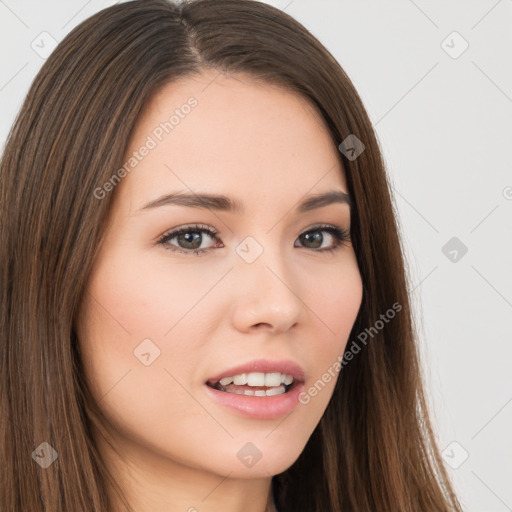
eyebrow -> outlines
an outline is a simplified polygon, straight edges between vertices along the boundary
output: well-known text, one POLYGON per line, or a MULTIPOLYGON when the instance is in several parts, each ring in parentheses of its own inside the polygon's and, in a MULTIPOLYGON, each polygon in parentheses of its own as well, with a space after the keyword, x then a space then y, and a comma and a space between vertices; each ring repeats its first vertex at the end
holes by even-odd
MULTIPOLYGON (((142 207, 141 210, 150 209, 162 206, 173 205, 204 209, 209 209, 219 211, 223 211, 236 214, 242 214, 245 209, 243 203, 237 200, 221 194, 192 193, 178 192, 172 192, 149 202, 142 207)), ((295 213, 303 213, 332 204, 338 203, 351 205, 351 199, 349 195, 341 191, 332 190, 324 193, 311 196, 299 203, 294 209, 295 213)))

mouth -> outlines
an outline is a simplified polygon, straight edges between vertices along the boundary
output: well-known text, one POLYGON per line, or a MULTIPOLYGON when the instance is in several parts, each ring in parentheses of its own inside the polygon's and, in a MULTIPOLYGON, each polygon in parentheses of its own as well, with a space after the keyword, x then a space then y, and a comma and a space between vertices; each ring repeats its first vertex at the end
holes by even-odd
POLYGON ((258 420, 270 420, 279 418, 292 412, 299 405, 299 396, 304 388, 306 377, 305 373, 300 365, 289 359, 274 360, 266 359, 257 359, 246 363, 227 369, 207 379, 204 388, 210 398, 222 407, 229 409, 239 415, 258 420))
POLYGON ((289 392, 297 385, 298 381, 291 375, 279 372, 271 372, 267 373, 259 372, 252 372, 250 373, 243 373, 225 377, 219 380, 210 380, 206 382, 206 385, 218 391, 234 394, 260 397, 281 395, 289 392))

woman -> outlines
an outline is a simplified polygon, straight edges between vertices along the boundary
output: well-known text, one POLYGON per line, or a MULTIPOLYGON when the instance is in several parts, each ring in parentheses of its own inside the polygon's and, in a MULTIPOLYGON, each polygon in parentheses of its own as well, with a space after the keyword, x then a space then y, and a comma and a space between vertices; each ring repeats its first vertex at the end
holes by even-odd
POLYGON ((164 0, 132 1, 103 10, 79 25, 58 45, 35 79, 9 137, 1 164, 2 411, 0 509, 16 511, 249 511, 461 511, 439 455, 424 398, 402 254, 385 169, 373 129, 356 90, 333 57, 303 26, 275 8, 250 0, 195 0, 178 5, 164 0))

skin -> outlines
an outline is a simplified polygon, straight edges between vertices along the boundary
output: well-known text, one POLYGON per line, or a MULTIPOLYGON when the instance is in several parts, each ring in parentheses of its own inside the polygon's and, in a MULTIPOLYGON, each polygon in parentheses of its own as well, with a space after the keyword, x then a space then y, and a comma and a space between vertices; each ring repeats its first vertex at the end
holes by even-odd
MULTIPOLYGON (((97 440, 103 458, 119 480, 126 496, 136 511, 265 512, 272 477, 294 464, 324 413, 336 384, 334 378, 306 405, 299 404, 285 419, 257 420, 245 417, 212 400, 204 390, 204 381, 223 370, 256 358, 291 359, 304 368, 307 390, 342 356, 362 300, 362 283, 353 247, 349 241, 330 254, 298 236, 324 222, 350 230, 350 210, 347 204, 332 204, 298 215, 292 210, 306 196, 333 190, 347 192, 346 179, 335 144, 331 140, 322 119, 303 97, 282 88, 256 81, 245 75, 224 75, 212 70, 166 85, 146 107, 129 142, 127 157, 140 147, 154 128, 193 95, 199 103, 116 187, 112 212, 88 284, 77 325, 87 382, 109 422, 105 426, 121 456, 117 456, 98 435, 97 440), (244 214, 170 205, 140 210, 148 202, 174 190, 225 194, 244 203, 244 214), (199 256, 174 252, 157 243, 159 237, 172 229, 197 223, 219 231, 220 248, 212 237, 203 234, 201 247, 209 251, 199 256), (264 250, 250 265, 234 251, 247 236, 252 236, 264 250), (143 339, 151 339, 161 354, 147 367, 133 353, 143 339), (248 442, 252 442, 263 456, 252 468, 241 463, 236 453, 248 442)), ((322 248, 336 244, 329 232, 317 230, 323 235, 322 248)), ((188 246, 175 238, 166 245, 186 251, 188 246)))

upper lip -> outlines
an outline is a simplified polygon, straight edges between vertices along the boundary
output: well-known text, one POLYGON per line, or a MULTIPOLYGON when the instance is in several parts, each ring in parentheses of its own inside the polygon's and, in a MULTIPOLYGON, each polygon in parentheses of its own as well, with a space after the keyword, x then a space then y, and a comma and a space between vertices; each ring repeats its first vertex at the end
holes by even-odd
POLYGON ((296 382, 304 382, 304 371, 300 365, 290 360, 277 360, 257 359, 241 365, 227 369, 216 375, 207 379, 207 382, 212 383, 216 383, 225 377, 231 377, 243 373, 260 372, 265 373, 278 372, 292 376, 296 382))

